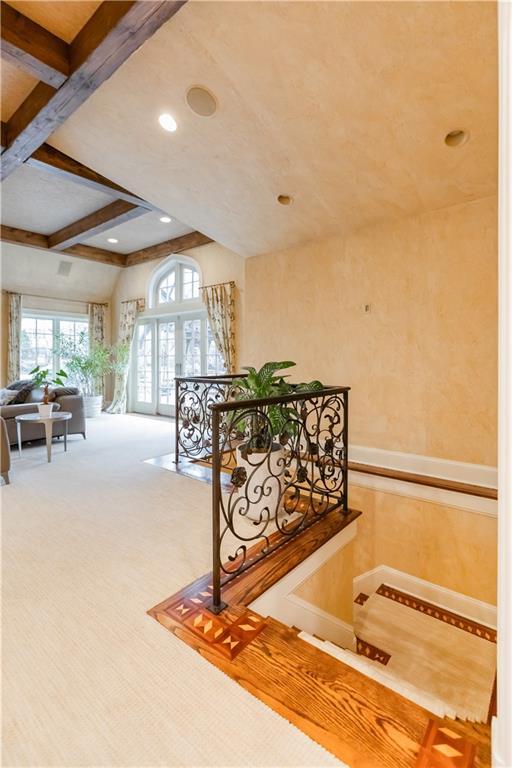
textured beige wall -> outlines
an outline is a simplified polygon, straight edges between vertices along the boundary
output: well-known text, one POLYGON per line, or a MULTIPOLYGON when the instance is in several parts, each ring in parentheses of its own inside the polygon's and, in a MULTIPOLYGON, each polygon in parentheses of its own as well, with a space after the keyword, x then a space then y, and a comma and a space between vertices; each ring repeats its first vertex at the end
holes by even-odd
POLYGON ((380 565, 386 565, 441 586, 483 601, 496 605, 496 589, 497 567, 496 556, 497 518, 422 500, 408 498, 352 485, 349 490, 351 507, 362 510, 364 514, 359 518, 357 538, 345 549, 336 554, 296 591, 298 595, 347 622, 352 621, 352 578, 380 565))
POLYGON ((246 262, 245 339, 241 364, 259 364, 269 359, 293 359, 298 363, 297 378, 321 378, 325 383, 351 385, 350 440, 355 444, 491 465, 496 464, 497 354, 497 198, 490 198, 376 226, 344 239, 336 238, 312 242, 283 252, 252 258, 246 262), (364 313, 364 304, 371 304, 371 313, 364 313))
MULTIPOLYGON (((233 252, 216 243, 211 243, 187 251, 183 254, 196 260, 201 269, 203 285, 234 280, 237 286, 236 297, 236 345, 238 350, 243 343, 243 333, 245 266, 244 259, 233 252)), ((162 260, 155 260, 146 263, 123 269, 120 274, 112 296, 113 318, 112 326, 114 338, 117 337, 120 306, 121 301, 138 298, 147 298, 148 283, 153 272, 158 267, 162 260)))

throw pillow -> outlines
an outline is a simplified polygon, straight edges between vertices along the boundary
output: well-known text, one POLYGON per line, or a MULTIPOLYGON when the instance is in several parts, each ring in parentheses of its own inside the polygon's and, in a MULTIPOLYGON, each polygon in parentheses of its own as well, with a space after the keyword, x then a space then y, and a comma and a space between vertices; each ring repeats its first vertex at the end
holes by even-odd
POLYGON ((30 379, 27 379, 23 380, 19 380, 12 383, 7 386, 7 389, 12 390, 21 390, 33 384, 32 380, 30 379))
POLYGON ((54 388, 51 392, 54 398, 63 397, 61 396, 78 395, 80 391, 75 387, 70 386, 68 387, 60 387, 54 388))
MULTIPOLYGON (((33 386, 31 383, 24 387, 16 390, 16 396, 14 400, 12 400, 11 404, 16 405, 25 403, 27 399, 33 388, 33 386)), ((9 391, 12 388, 8 387, 9 391)))
POLYGON ((9 404, 15 399, 17 395, 17 391, 5 388, 1 388, 0 391, 0 406, 4 406, 9 404))

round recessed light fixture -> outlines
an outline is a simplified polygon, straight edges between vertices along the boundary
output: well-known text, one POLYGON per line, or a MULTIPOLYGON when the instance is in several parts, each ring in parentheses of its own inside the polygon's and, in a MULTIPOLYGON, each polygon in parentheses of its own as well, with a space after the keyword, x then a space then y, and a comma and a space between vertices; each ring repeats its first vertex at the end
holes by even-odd
POLYGON ((282 205, 286 206, 290 205, 293 201, 293 199, 290 195, 281 194, 277 196, 277 201, 282 205))
POLYGON ((164 113, 159 116, 158 120, 161 127, 165 130, 169 132, 175 132, 177 128, 177 124, 175 120, 169 113, 164 113))
POLYGON ((465 130, 461 129, 456 129, 451 131, 446 135, 444 140, 446 145, 450 147, 456 147, 461 146, 466 143, 469 137, 469 132, 465 130))
POLYGON ((203 117, 210 117, 217 111, 217 102, 215 96, 208 89, 203 86, 191 86, 186 93, 186 101, 191 110, 197 115, 203 117))
POLYGON ((169 223, 171 222, 171 218, 169 216, 163 215, 165 216, 161 216, 159 220, 163 223, 169 223))
POLYGON ((107 242, 113 244, 117 244, 119 242, 118 239, 112 237, 108 237, 110 238, 107 238, 107 242))

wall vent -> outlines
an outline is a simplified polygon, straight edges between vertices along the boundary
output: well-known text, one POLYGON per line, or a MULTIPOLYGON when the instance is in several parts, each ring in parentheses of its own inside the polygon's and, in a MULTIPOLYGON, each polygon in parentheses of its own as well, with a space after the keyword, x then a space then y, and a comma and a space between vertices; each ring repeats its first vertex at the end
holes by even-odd
POLYGON ((66 261, 60 261, 58 268, 57 274, 61 276, 65 276, 65 277, 69 276, 72 266, 72 262, 66 261))

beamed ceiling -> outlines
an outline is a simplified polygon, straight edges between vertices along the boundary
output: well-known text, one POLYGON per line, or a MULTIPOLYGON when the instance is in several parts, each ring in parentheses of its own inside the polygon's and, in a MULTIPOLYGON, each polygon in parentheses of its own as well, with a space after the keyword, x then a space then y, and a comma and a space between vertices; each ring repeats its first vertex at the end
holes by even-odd
POLYGON ((110 258, 121 266, 156 257, 186 244, 214 240, 245 256, 283 249, 302 241, 348 233, 375 222, 440 208, 495 194, 497 186, 497 27, 495 2, 219 2, 159 3, 31 2, 24 0, 7 9, 8 34, 4 33, 6 73, 2 96, 5 149, 3 155, 4 239, 17 237, 88 258, 110 258), (218 109, 211 118, 198 117, 186 104, 186 89, 200 83, 216 95, 218 109), (37 50, 15 52, 25 45, 14 10, 46 28, 36 36, 37 50), (460 147, 447 147, 443 138, 454 128, 469 131, 469 140, 460 147), (161 112, 170 112, 179 124, 176 133, 165 133, 157 123, 161 112), (163 211, 173 219, 167 239, 158 215, 163 211), (138 45, 126 43, 125 28, 136 31, 138 45), (276 202, 278 194, 292 195, 293 203, 285 207, 276 202), (70 183, 75 191, 73 200, 64 190, 70 183), (109 246, 106 238, 115 237, 120 243, 109 246), (177 245, 157 245, 164 238, 177 245), (40 52, 49 44, 52 55, 40 52))
POLYGON ((2 3, 2 97, 1 101, 2 155, 2 241, 70 255, 121 267, 138 263, 209 242, 209 238, 172 216, 166 224, 159 220, 168 213, 82 163, 75 156, 62 153, 46 141, 123 63, 183 6, 182 0, 143 0, 137 2, 35 2, 2 3))

